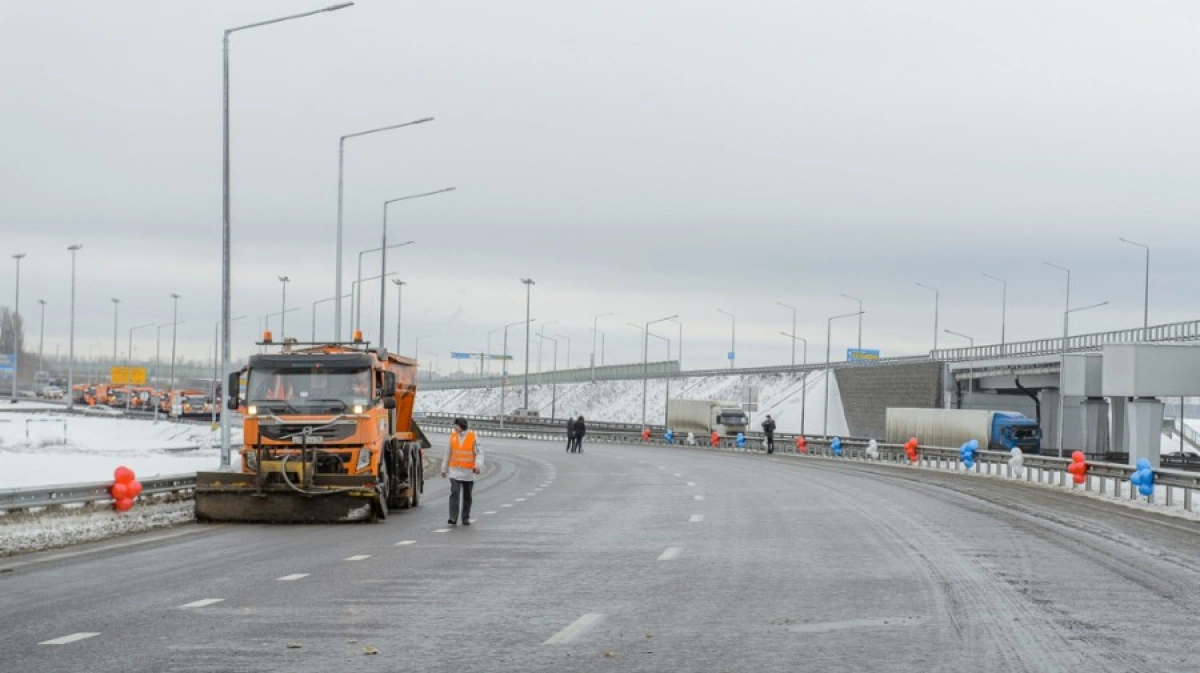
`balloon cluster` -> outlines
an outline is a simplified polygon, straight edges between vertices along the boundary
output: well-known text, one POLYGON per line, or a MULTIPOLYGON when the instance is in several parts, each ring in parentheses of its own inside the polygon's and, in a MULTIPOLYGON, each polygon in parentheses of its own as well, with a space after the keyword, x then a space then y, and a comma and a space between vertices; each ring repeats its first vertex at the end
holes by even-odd
POLYGON ((1013 447, 1010 451, 1010 456, 1008 463, 1012 472, 1014 477, 1019 478, 1022 476, 1023 470, 1023 451, 1018 447, 1013 447))
POLYGON ((642 431, 641 436, 644 442, 648 442, 650 438, 651 434, 649 427, 644 427, 642 431))
POLYGON ((1145 458, 1137 460, 1136 465, 1137 469, 1131 477, 1130 481, 1132 485, 1137 486, 1139 495, 1150 497, 1154 491, 1154 482, 1155 476, 1149 460, 1145 458))
POLYGON ((710 440, 712 447, 717 448, 720 446, 720 436, 718 432, 714 430, 711 435, 710 440))
POLYGON ((838 437, 834 437, 830 445, 830 448, 833 454, 838 457, 842 457, 843 453, 842 444, 842 440, 838 437))
POLYGON ((908 458, 913 463, 917 463, 919 459, 918 452, 918 441, 916 437, 912 437, 903 445, 908 458))
POLYGON ((960 457, 965 467, 969 470, 974 468, 975 464, 975 454, 979 448, 979 441, 972 439, 963 444, 960 449, 960 457))
POLYGON ((802 436, 797 436, 796 441, 796 448, 798 453, 807 454, 808 450, 805 438, 802 436))
POLYGON ((668 428, 664 435, 664 439, 668 444, 672 444, 675 436, 673 430, 673 429, 668 428))
POLYGON ((686 443, 689 445, 696 445, 697 441, 693 432, 687 432, 686 443))
POLYGON ((873 459, 877 459, 879 457, 878 446, 878 442, 874 439, 870 439, 866 448, 866 454, 869 458, 873 459))
POLYGON ((143 489, 141 483, 136 480, 135 472, 124 466, 119 466, 114 472, 115 483, 109 489, 110 494, 114 500, 115 509, 119 512, 125 512, 133 507, 134 501, 141 493, 143 489))
POLYGON ((739 432, 736 437, 736 445, 739 450, 745 450, 745 437, 744 433, 739 432))
POLYGON ((1073 482, 1076 484, 1084 484, 1086 480, 1086 475, 1088 467, 1085 454, 1081 451, 1073 451, 1071 464, 1067 467, 1067 471, 1072 475, 1073 482))

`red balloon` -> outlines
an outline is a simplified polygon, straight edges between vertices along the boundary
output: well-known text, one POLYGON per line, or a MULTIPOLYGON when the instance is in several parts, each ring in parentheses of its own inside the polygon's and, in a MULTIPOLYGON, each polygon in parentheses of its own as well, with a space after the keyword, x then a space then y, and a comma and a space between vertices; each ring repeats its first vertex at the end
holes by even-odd
POLYGON ((1072 478, 1075 484, 1084 484, 1086 480, 1086 475, 1082 473, 1075 473, 1072 478))
POLYGON ((121 500, 130 497, 128 490, 128 486, 122 482, 115 482, 110 488, 110 493, 115 500, 121 500))
POLYGON ((1082 462, 1086 460, 1086 455, 1081 451, 1076 451, 1072 453, 1072 462, 1082 462))
POLYGON ((118 512, 125 512, 129 510, 133 507, 133 500, 130 498, 123 498, 116 500, 115 507, 118 512))
POLYGON ((134 480, 125 485, 129 498, 136 498, 141 494, 143 487, 139 481, 134 480))
POLYGON ((118 482, 127 483, 131 482, 135 480, 135 472, 124 466, 119 466, 114 472, 114 480, 118 482))

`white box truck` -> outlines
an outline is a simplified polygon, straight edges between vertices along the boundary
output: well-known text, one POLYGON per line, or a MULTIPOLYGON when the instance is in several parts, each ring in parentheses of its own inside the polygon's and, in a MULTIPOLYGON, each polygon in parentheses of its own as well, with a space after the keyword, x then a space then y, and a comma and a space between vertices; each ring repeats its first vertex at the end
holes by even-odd
POLYGON ((673 429, 676 434, 692 433, 705 436, 709 435, 715 430, 721 436, 732 437, 747 431, 748 415, 736 403, 708 400, 690 400, 674 399, 667 402, 667 427, 673 429))
POLYGON ((886 441, 890 443, 903 443, 915 436, 921 445, 934 447, 957 448, 971 439, 977 440, 982 449, 1006 451, 1014 447, 1020 447, 1024 453, 1040 454, 1042 433, 1037 421, 1017 412, 981 410, 906 408, 887 408, 886 413, 886 441))

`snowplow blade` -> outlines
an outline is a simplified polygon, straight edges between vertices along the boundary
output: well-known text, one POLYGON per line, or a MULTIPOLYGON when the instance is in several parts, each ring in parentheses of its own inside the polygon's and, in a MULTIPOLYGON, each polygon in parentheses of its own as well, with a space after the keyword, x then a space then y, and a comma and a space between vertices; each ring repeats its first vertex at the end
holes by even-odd
POLYGON ((307 493, 298 492, 283 482, 266 484, 259 488, 255 474, 223 472, 197 473, 195 496, 195 515, 197 520, 209 522, 314 523, 367 522, 382 518, 376 491, 364 476, 334 475, 315 475, 313 484, 307 493))

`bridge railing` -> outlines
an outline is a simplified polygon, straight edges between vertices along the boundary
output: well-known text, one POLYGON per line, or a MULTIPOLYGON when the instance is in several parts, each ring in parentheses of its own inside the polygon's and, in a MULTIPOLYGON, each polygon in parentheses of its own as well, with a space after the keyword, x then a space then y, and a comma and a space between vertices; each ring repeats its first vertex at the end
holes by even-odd
MULTIPOLYGON (((1066 352, 1095 351, 1107 344, 1169 342, 1200 340, 1200 320, 1072 336, 1067 338, 1066 352)), ((934 350, 931 354, 934 360, 949 361, 1060 354, 1063 350, 1063 339, 1060 337, 982 346, 934 350)))

